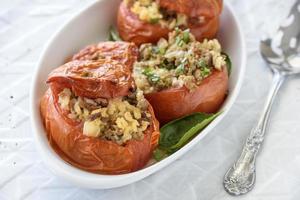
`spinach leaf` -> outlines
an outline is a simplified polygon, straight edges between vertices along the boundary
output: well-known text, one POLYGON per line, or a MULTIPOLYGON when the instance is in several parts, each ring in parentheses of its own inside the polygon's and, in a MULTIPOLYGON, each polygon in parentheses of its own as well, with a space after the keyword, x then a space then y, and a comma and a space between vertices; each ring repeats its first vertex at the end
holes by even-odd
POLYGON ((153 158, 157 161, 163 160, 165 158, 169 156, 169 155, 165 150, 161 149, 159 147, 157 148, 153 151, 153 158))
POLYGON ((221 113, 212 114, 198 113, 194 113, 194 114, 175 120, 163 126, 160 130, 161 133, 159 143, 159 148, 164 150, 169 153, 172 153, 176 151, 181 148, 187 143, 202 130, 221 113))
POLYGON ((109 30, 109 36, 108 40, 111 41, 122 41, 122 40, 119 35, 116 29, 112 26, 111 26, 109 30))
POLYGON ((227 54, 223 52, 222 51, 222 55, 225 56, 225 60, 228 73, 228 76, 231 74, 232 64, 230 57, 227 55, 229 54, 227 54))

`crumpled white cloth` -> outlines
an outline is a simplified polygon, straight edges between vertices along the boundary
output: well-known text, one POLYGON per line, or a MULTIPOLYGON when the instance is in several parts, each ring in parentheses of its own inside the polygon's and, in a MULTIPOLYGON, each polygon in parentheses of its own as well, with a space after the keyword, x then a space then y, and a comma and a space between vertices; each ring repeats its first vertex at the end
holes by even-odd
POLYGON ((31 129, 29 121, 29 87, 33 71, 43 46, 49 38, 62 23, 83 7, 93 0, 1 0, 0 5, 0 170, 0 200, 29 199, 110 199, 135 200, 165 199, 218 200, 228 199, 267 200, 300 199, 300 122, 300 81, 299 76, 290 77, 283 86, 274 105, 265 143, 262 151, 259 156, 257 166, 257 180, 255 188, 249 194, 236 198, 229 196, 224 190, 222 185, 223 175, 239 154, 243 143, 257 118, 262 106, 271 81, 271 74, 260 56, 258 46, 260 38, 264 35, 272 35, 283 18, 287 15, 288 11, 294 0, 281 1, 277 0, 229 0, 241 21, 247 42, 248 60, 245 80, 240 94, 233 108, 221 123, 193 149, 184 156, 166 168, 151 176, 136 183, 120 188, 108 190, 90 190, 78 188, 51 174, 42 162, 33 142, 31 129))

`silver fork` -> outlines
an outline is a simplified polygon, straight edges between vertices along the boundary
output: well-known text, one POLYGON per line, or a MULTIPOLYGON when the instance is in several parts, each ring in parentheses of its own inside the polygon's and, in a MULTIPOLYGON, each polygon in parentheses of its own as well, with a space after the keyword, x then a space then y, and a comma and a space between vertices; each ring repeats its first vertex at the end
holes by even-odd
POLYGON ((233 166, 229 169, 225 175, 223 184, 226 191, 230 194, 235 196, 247 193, 254 187, 255 181, 255 168, 256 158, 265 136, 265 132, 273 102, 278 91, 285 78, 289 75, 300 73, 300 47, 299 43, 300 39, 300 0, 297 0, 293 6, 288 17, 283 25, 279 29, 275 35, 275 37, 262 40, 260 44, 260 49, 262 56, 265 60, 273 73, 273 82, 266 100, 266 102, 258 122, 251 131, 245 143, 240 156, 233 166))

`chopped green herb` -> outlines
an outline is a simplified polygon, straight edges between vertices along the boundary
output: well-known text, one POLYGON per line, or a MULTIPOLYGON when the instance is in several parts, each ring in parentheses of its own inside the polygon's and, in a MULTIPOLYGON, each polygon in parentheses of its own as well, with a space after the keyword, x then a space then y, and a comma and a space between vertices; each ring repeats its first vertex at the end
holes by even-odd
POLYGON ((166 49, 161 47, 159 49, 159 53, 162 55, 164 55, 166 51, 166 49))
POLYGON ((148 67, 144 69, 142 73, 143 74, 147 76, 148 76, 152 73, 152 69, 148 67))
POLYGON ((154 54, 158 54, 163 55, 165 52, 165 48, 160 47, 156 46, 154 46, 152 47, 152 51, 154 54))
POLYGON ((177 46, 182 47, 184 43, 185 44, 188 44, 190 41, 190 34, 189 29, 187 29, 180 34, 179 28, 177 31, 176 29, 176 36, 177 34, 175 41, 177 46))
POLYGON ((178 76, 184 73, 185 63, 182 63, 179 65, 178 66, 175 70, 176 75, 178 76))
POLYGON ((159 75, 155 74, 151 68, 145 68, 142 73, 143 74, 146 76, 147 76, 147 78, 150 82, 155 83, 157 83, 160 79, 159 75))
POLYGON ((149 76, 148 77, 149 80, 153 83, 157 83, 160 79, 159 75, 158 75, 154 73, 149 76))
POLYGON ((211 73, 211 70, 209 68, 205 67, 201 70, 201 76, 205 78, 206 77, 211 73))
POLYGON ((190 39, 190 33, 188 28, 187 30, 183 31, 183 40, 186 44, 189 43, 190 39))
POLYGON ((204 68, 208 67, 207 63, 204 59, 200 59, 197 63, 197 67, 200 68, 204 68))
POLYGON ((178 76, 184 73, 185 67, 185 66, 187 63, 187 58, 184 58, 181 62, 181 64, 177 66, 176 70, 175 71, 176 75, 178 76))
POLYGON ((155 24, 159 22, 159 18, 151 18, 149 22, 152 24, 155 24))
POLYGON ((180 47, 183 45, 183 41, 180 36, 177 36, 175 40, 176 45, 180 47))
POLYGON ((152 47, 152 52, 156 54, 159 54, 160 52, 159 47, 155 46, 152 47))
POLYGON ((182 47, 183 46, 185 42, 181 39, 179 43, 178 44, 179 47, 182 47))
POLYGON ((179 34, 181 30, 177 27, 175 27, 175 32, 177 36, 179 34))

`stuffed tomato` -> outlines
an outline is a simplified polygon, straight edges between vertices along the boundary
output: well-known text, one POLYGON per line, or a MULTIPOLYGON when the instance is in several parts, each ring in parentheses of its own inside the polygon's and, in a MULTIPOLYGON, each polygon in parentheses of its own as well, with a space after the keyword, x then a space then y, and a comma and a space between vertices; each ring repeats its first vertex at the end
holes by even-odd
POLYGON ((156 117, 162 124, 186 115, 196 112, 214 113, 219 110, 226 96, 228 87, 228 74, 225 60, 225 56, 221 52, 221 47, 219 43, 216 39, 210 40, 205 40, 201 42, 196 41, 195 37, 187 30, 184 31, 177 29, 170 33, 168 40, 161 38, 156 45, 148 43, 140 46, 140 55, 138 60, 134 66, 134 77, 137 87, 144 92, 146 98, 153 107, 156 117))
POLYGON ((143 43, 155 43, 162 37, 167 38, 169 32, 173 30, 176 27, 183 29, 189 28, 199 42, 206 38, 213 38, 217 32, 219 27, 219 16, 222 10, 222 0, 213 0, 209 1, 203 0, 182 0, 178 1, 170 0, 123 0, 119 7, 117 22, 119 34, 123 40, 133 42, 139 45, 143 43))
POLYGON ((135 88, 134 82, 131 74, 132 70, 132 65, 127 63, 134 63, 131 59, 121 62, 116 59, 112 59, 108 57, 107 59, 88 60, 74 60, 63 65, 52 71, 49 76, 47 82, 50 87, 42 98, 40 107, 42 116, 49 141, 54 150, 66 161, 74 166, 87 171, 104 174, 118 174, 132 172, 144 167, 149 160, 153 150, 157 145, 159 137, 159 125, 154 115, 152 107, 144 97, 142 91, 135 88))

